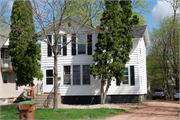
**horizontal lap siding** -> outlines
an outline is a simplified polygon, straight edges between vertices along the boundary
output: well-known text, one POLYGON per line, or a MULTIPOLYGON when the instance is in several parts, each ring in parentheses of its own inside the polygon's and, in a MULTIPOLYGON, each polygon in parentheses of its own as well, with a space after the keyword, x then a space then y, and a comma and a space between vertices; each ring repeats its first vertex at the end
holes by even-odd
MULTIPOLYGON (((140 84, 141 94, 147 94, 147 81, 146 70, 147 72, 146 67, 146 50, 145 43, 143 38, 142 37, 139 43, 139 47, 141 48, 141 56, 139 53, 139 62, 140 68, 139 66, 140 70, 140 84)), ((140 48, 139 51, 140 53, 140 48)))

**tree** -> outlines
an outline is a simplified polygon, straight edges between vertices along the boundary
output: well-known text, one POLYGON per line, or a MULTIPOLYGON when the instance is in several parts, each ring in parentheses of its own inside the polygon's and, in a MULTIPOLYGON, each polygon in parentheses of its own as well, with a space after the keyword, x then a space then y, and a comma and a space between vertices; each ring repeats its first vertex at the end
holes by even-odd
POLYGON ((85 20, 89 19, 90 20, 86 22, 86 24, 92 26, 98 26, 100 23, 100 19, 102 15, 104 7, 104 1, 102 0, 97 1, 87 0, 81 0, 79 1, 72 1, 74 5, 73 6, 74 11, 75 11, 77 12, 68 11, 68 13, 67 14, 72 17, 76 19, 77 20, 82 21, 80 22, 85 22, 85 20), (94 14, 96 14, 96 17, 94 17, 94 14), (83 6, 84 7, 79 7, 79 6, 83 6))
POLYGON ((94 78, 98 77, 101 81, 101 99, 100 103, 103 104, 105 103, 106 96, 113 77, 115 77, 117 81, 117 85, 118 84, 124 80, 124 74, 125 66, 126 62, 130 59, 129 54, 132 48, 132 42, 131 42, 133 35, 130 34, 133 25, 138 24, 138 21, 137 16, 133 16, 133 19, 131 19, 132 14, 131 3, 130 1, 105 1, 105 9, 103 15, 101 19, 100 32, 98 35, 98 40, 95 46, 96 46, 95 54, 93 55, 95 64, 93 63, 90 68, 90 72, 94 77, 94 78), (105 92, 104 90, 104 86, 107 82, 105 92))
POLYGON ((145 14, 146 15, 151 12, 149 10, 150 4, 151 3, 147 1, 149 0, 132 0, 132 5, 131 3, 133 11, 133 15, 137 15, 139 19, 139 21, 138 25, 145 25, 147 22, 145 18, 145 14))
POLYGON ((152 88, 157 88, 155 87, 163 88, 167 90, 171 98, 173 94, 172 91, 177 88, 177 72, 175 75, 174 72, 176 70, 180 71, 179 70, 176 66, 175 67, 174 60, 178 63, 179 55, 178 53, 179 49, 179 41, 177 37, 180 35, 179 31, 180 29, 180 27, 178 23, 178 19, 177 17, 175 21, 177 21, 175 29, 177 30, 175 32, 176 38, 175 40, 173 35, 174 27, 174 20, 173 16, 170 17, 168 17, 164 18, 162 22, 158 24, 157 28, 153 28, 153 30, 151 33, 151 46, 148 51, 149 51, 149 53, 147 57, 147 65, 148 75, 150 76, 151 84, 152 88), (175 53, 175 56, 172 54, 175 53), (159 85, 155 84, 158 83, 159 85))
MULTIPOLYGON (((97 7, 96 11, 91 14, 91 17, 87 17, 83 18, 84 17, 83 14, 84 11, 81 10, 86 9, 88 2, 82 3, 84 2, 80 2, 83 4, 74 4, 74 1, 70 0, 55 0, 49 1, 45 0, 39 1, 35 0, 31 0, 32 2, 32 7, 29 7, 33 10, 34 18, 36 25, 36 29, 40 31, 39 33, 42 37, 38 39, 46 43, 50 46, 50 48, 54 55, 54 102, 53 106, 54 110, 58 108, 57 100, 58 90, 58 84, 57 75, 58 77, 57 67, 58 55, 60 51, 70 43, 73 41, 71 40, 66 43, 67 42, 62 43, 62 44, 61 48, 58 48, 58 42, 59 38, 63 35, 60 32, 61 29, 66 27, 65 24, 61 24, 64 22, 64 18, 68 16, 72 11, 74 12, 73 15, 78 15, 82 14, 82 16, 78 16, 81 17, 82 17, 82 24, 74 25, 72 23, 70 28, 64 30, 67 32, 64 34, 69 34, 73 33, 77 34, 82 27, 87 23, 90 23, 90 19, 94 19, 98 14, 97 13, 102 9, 98 8, 97 7), (55 41, 52 45, 48 37, 48 34, 50 34, 53 33, 55 37, 55 41), (80 10, 81 11, 75 10, 74 9, 74 8, 79 8, 80 10), (45 37, 48 40, 44 40, 45 37)), ((90 33, 93 31, 89 31, 90 33)))
POLYGON ((15 72, 17 79, 16 83, 17 83, 18 86, 23 85, 31 84, 33 81, 34 77, 38 78, 38 80, 42 79, 43 75, 39 69, 39 66, 38 59, 40 59, 40 49, 38 45, 35 41, 35 37, 37 37, 37 35, 35 33, 35 28, 33 20, 32 12, 26 4, 31 5, 30 1, 23 1, 15 0, 13 4, 13 8, 11 18, 11 31, 9 35, 10 35, 10 40, 8 48, 9 50, 9 54, 11 57, 12 64, 13 68, 14 73, 15 72))

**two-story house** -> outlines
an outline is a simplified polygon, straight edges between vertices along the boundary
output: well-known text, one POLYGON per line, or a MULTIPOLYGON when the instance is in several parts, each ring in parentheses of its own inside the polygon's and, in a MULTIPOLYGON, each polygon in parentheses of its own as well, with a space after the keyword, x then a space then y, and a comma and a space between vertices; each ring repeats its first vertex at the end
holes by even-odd
MULTIPOLYGON (((63 42, 68 42, 72 40, 77 42, 72 42, 62 49, 58 56, 58 62, 57 66, 58 72, 58 78, 58 83, 60 83, 58 90, 62 97, 62 103, 69 104, 90 104, 99 103, 100 97, 100 79, 94 79, 92 75, 90 75, 89 68, 93 61, 92 55, 94 54, 95 46, 97 41, 97 37, 99 30, 93 27, 87 25, 83 25, 83 23, 68 16, 64 18, 61 29, 60 34, 62 34, 59 40, 59 47, 61 47, 63 42)), ((133 27, 133 31, 131 33, 136 37, 132 39, 133 45, 130 55, 130 61, 126 63, 126 68, 124 74, 125 80, 119 85, 116 84, 116 80, 112 81, 111 85, 107 94, 106 103, 138 103, 146 100, 147 88, 146 60, 146 46, 150 45, 149 35, 147 26, 141 26, 137 27, 133 27)), ((54 85, 53 69, 54 65, 54 58, 50 48, 46 43, 42 41, 41 44, 41 69, 44 75, 43 82, 43 93, 49 93, 53 89, 54 85)), ((54 35, 52 31, 49 30, 48 37, 52 45, 54 42, 54 35)), ((46 38, 43 39, 46 40, 46 38)))

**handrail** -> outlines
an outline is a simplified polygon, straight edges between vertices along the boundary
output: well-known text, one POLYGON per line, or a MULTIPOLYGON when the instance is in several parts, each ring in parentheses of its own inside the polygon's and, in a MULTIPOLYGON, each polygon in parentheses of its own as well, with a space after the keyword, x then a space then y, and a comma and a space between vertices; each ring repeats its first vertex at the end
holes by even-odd
POLYGON ((40 91, 41 84, 37 84, 34 88, 33 96, 36 97, 36 93, 37 95, 40 91))
MULTIPOLYGON (((53 98, 54 88, 54 86, 51 91, 50 92, 50 93, 47 97, 47 98, 44 103, 44 105, 46 108, 49 107, 48 105, 52 99, 53 98), (45 105, 46 103, 47 101, 47 105, 45 105)), ((58 88, 60 84, 59 82, 58 86, 58 88)))

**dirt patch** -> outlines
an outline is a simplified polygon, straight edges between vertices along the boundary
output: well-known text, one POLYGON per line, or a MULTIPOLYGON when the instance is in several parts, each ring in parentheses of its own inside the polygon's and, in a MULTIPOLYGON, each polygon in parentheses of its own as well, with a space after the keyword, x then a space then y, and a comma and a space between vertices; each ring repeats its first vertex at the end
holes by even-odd
MULTIPOLYGON (((133 109, 125 110, 127 111, 123 114, 119 115, 109 118, 103 119, 104 120, 120 120, 118 119, 127 120, 179 120, 180 118, 180 114, 179 110, 180 106, 179 101, 163 100, 148 100, 147 103, 140 105, 136 107, 133 107, 133 109)), ((100 119, 98 120, 103 120, 101 119, 100 119)))

